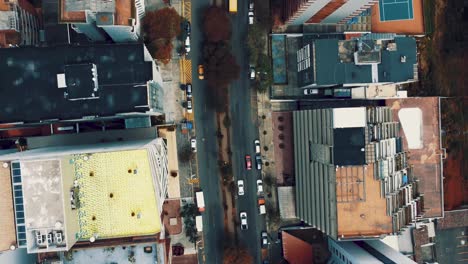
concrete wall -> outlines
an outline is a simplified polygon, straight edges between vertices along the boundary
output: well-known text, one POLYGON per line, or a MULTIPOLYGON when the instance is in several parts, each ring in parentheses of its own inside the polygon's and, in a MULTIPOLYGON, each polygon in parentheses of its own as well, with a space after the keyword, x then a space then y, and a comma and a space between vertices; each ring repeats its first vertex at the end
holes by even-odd
POLYGON ((70 191, 73 186, 74 176, 74 169, 73 165, 69 164, 68 159, 61 159, 62 179, 63 204, 65 223, 64 222, 65 229, 65 238, 67 245, 68 249, 72 247, 77 241, 76 236, 80 229, 79 224, 78 209, 72 210, 71 207, 71 198, 70 191))

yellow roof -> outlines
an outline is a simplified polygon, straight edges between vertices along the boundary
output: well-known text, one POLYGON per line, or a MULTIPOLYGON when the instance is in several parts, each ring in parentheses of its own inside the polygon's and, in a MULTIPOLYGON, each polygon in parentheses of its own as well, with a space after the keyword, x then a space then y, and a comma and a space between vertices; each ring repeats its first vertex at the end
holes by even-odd
POLYGON ((149 161, 147 150, 131 150, 115 152, 95 153, 89 156, 83 155, 73 155, 71 160, 75 168, 75 176, 79 186, 79 216, 81 239, 87 239, 96 234, 98 238, 107 238, 122 237, 157 234, 161 229, 161 224, 149 161))

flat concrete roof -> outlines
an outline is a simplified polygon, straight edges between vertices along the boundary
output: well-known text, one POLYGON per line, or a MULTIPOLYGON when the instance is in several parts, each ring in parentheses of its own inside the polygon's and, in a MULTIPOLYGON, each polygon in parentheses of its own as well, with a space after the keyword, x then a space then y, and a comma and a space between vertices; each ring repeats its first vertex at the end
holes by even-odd
POLYGON ((63 197, 61 179, 61 167, 60 160, 56 159, 49 160, 27 161, 20 161, 23 186, 23 193, 25 216, 25 224, 27 229, 46 228, 53 228, 58 221, 63 224, 64 222, 63 197))
MULTIPOLYGON (((441 153, 440 136, 440 106, 438 97, 410 97, 412 98, 392 99, 386 100, 386 105, 392 108, 394 120, 400 121, 398 113, 401 109, 408 108, 417 108, 421 109, 422 115, 422 149, 410 149, 408 163, 413 169, 414 176, 420 180, 419 185, 419 191, 424 194, 424 208, 425 212, 424 216, 428 218, 435 217, 442 217, 443 213, 443 194, 441 153)), ((400 133, 402 138, 404 150, 408 150, 408 145, 407 138, 410 136, 405 134, 405 130, 401 126, 400 133)))
POLYGON ((6 168, 0 165, 0 210, 1 214, 0 221, 0 251, 4 251, 9 250, 11 245, 16 245, 16 237, 15 224, 13 204, 12 189, 10 166, 6 168))
POLYGON ((380 181, 374 179, 374 165, 370 163, 367 167, 361 166, 353 166, 338 168, 336 172, 337 190, 337 203, 338 237, 344 236, 346 238, 365 236, 379 236, 382 234, 387 234, 392 233, 392 218, 386 214, 386 199, 380 197, 380 181), (338 195, 346 192, 349 200, 344 199, 343 195, 338 195), (342 190, 342 186, 345 186, 344 191, 342 190), (362 180, 362 184, 357 184, 362 180), (356 185, 352 188, 350 187, 356 185))

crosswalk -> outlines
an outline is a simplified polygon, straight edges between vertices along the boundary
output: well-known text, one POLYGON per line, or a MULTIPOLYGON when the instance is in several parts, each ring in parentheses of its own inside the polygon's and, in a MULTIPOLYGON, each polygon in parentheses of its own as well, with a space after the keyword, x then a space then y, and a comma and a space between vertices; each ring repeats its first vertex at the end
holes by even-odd
POLYGON ((180 79, 181 83, 185 84, 187 83, 191 83, 192 81, 192 73, 191 68, 192 70, 192 65, 191 60, 187 60, 189 59, 182 58, 180 61, 180 75, 181 73, 180 79))

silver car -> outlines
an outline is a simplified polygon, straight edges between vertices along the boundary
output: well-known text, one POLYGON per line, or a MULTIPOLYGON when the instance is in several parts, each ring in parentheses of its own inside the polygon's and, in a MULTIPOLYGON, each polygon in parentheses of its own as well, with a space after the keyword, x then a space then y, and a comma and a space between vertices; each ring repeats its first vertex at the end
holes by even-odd
POLYGON ((244 182, 243 180, 239 180, 237 181, 238 189, 238 195, 240 196, 244 195, 244 182))
POLYGON ((242 230, 246 230, 248 229, 247 218, 247 213, 245 212, 240 212, 241 229, 242 230))

